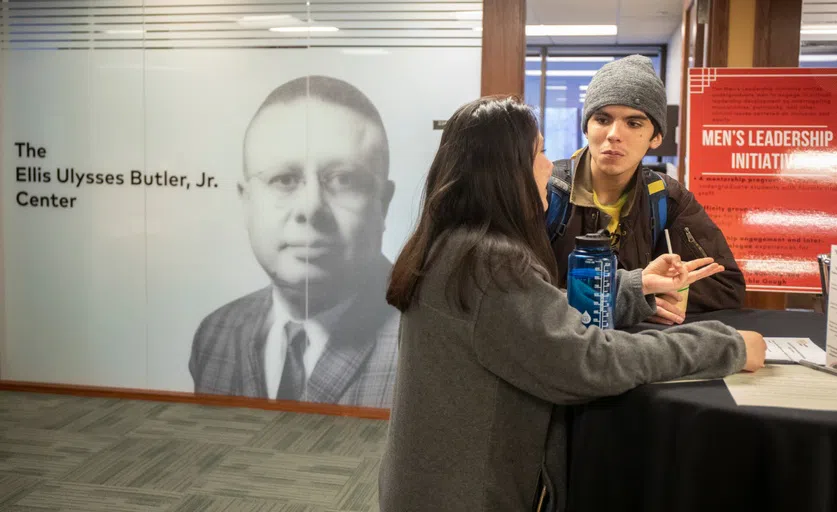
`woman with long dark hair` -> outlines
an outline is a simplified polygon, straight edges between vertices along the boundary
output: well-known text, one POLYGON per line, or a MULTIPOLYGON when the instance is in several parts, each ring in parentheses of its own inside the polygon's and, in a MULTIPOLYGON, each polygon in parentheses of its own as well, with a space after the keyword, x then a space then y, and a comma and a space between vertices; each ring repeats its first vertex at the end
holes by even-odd
MULTIPOLYGON (((386 451, 379 473, 380 512, 448 512, 561 510, 565 497, 565 406, 623 392, 641 384, 684 377, 720 377, 744 369, 754 371, 763 365, 765 346, 760 334, 739 331, 714 321, 634 334, 583 326, 580 313, 568 305, 566 293, 555 287, 557 268, 545 233, 544 206, 552 164, 542 153, 543 141, 532 109, 512 98, 482 98, 460 107, 447 123, 427 178, 418 225, 394 264, 386 300, 402 312, 397 377, 386 451)), ((655 313, 654 293, 673 293, 683 285, 723 269, 707 259, 684 263, 675 255, 665 255, 642 270, 618 272, 616 320, 619 327, 636 323, 655 313)))

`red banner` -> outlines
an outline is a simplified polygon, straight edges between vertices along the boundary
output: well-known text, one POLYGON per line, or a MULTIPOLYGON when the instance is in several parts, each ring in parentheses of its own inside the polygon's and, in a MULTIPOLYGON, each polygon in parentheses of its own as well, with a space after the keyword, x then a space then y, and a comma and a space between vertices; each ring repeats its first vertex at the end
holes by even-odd
POLYGON ((689 70, 689 108, 688 187, 724 233, 745 276, 748 290, 817 293, 822 290, 816 255, 830 253, 830 246, 837 243, 837 83, 837 69, 785 68, 701 68, 689 70))

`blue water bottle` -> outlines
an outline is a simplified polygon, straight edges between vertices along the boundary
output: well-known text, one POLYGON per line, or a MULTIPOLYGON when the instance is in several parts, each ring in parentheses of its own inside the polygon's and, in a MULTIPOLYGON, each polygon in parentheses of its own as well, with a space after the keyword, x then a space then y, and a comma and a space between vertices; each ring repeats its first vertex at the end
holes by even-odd
POLYGON ((576 237, 576 246, 569 256, 567 290, 569 304, 580 312, 585 326, 596 325, 603 329, 612 329, 614 325, 614 316, 616 289, 616 277, 617 263, 615 253, 611 250, 609 233, 604 229, 596 233, 576 237))

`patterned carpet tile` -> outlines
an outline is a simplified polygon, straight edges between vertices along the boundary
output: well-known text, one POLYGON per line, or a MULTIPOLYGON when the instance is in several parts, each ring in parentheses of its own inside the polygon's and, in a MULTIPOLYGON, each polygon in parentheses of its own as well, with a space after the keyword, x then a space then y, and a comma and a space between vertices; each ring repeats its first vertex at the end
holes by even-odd
POLYGON ((278 413, 270 411, 240 408, 227 408, 185 404, 170 404, 153 412, 142 424, 131 433, 131 437, 164 438, 173 438, 238 446, 245 444, 269 425, 276 417, 278 413))
POLYGON ((334 505, 341 510, 361 510, 365 511, 377 506, 378 500, 378 473, 380 465, 380 459, 374 458, 364 458, 352 474, 341 491, 337 496, 334 505))
POLYGON ((247 444, 248 447, 267 449, 286 452, 331 455, 354 457, 381 457, 385 443, 388 423, 386 421, 307 414, 280 413, 270 424, 247 444))
POLYGON ((16 473, 20 475, 49 478, 59 478, 95 455, 118 442, 117 438, 106 436, 99 436, 54 430, 48 430, 29 428, 13 428, 2 432, 0 436, 0 471, 16 473))
POLYGON ((346 493, 346 487, 353 482, 353 474, 364 465, 364 459, 329 456, 293 454, 247 448, 239 448, 224 459, 220 465, 209 473, 195 489, 203 493, 233 497, 256 497, 264 499, 284 500, 328 507, 338 503, 346 493))
POLYGON ((286 503, 282 501, 247 498, 233 498, 220 496, 200 495, 190 495, 185 498, 174 508, 169 512, 285 512, 285 507, 286 503))
POLYGON ((63 481, 160 491, 185 492, 208 471, 214 468, 232 448, 228 446, 177 440, 157 439, 126 438, 93 457, 64 477, 63 481))
POLYGON ((29 428, 50 430, 63 428, 92 412, 98 410, 105 400, 100 399, 62 395, 56 395, 0 391, 0 418, 7 422, 13 422, 24 425, 29 428))
POLYGON ((169 404, 146 401, 133 401, 114 399, 98 400, 99 406, 87 414, 67 424, 60 429, 67 431, 106 435, 124 436, 145 423, 147 419, 167 408, 169 404))
POLYGON ((24 393, 0 392, 0 512, 198 512, 377 512, 377 476, 387 434, 387 422, 353 418, 183 404, 24 393))
POLYGON ((0 473, 0 510, 4 510, 3 505, 9 505, 18 501, 31 492, 34 491, 43 480, 39 478, 14 474, 4 474, 0 473))
POLYGON ((157 492, 61 482, 43 483, 9 509, 16 512, 25 510, 59 512, 166 512, 182 498, 178 493, 157 492))
POLYGON ((346 509, 339 509, 299 503, 294 503, 277 500, 270 500, 247 498, 235 498, 207 495, 189 495, 179 504, 169 512, 378 512, 377 506, 372 508, 346 509))

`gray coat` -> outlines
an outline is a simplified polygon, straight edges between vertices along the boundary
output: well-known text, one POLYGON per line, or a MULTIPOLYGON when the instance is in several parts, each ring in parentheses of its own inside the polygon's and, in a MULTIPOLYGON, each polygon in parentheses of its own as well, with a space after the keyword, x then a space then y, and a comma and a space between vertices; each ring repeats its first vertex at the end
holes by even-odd
MULTIPOLYGON (((545 466, 554 485, 559 511, 565 502, 565 406, 622 393, 641 384, 684 377, 720 377, 741 370, 745 361, 744 341, 734 329, 714 321, 633 335, 620 331, 583 327, 579 312, 569 307, 565 292, 546 283, 533 269, 524 287, 502 291, 494 284, 471 292, 473 308, 468 314, 449 304, 444 287, 451 271, 451 248, 461 242, 455 237, 450 240, 422 282, 417 299, 401 318, 398 367, 386 449, 379 475, 380 512, 504 512, 532 510, 540 471, 545 466)), ((642 297, 641 270, 619 272, 616 318, 619 326, 634 324, 656 312, 653 297, 642 297)))

